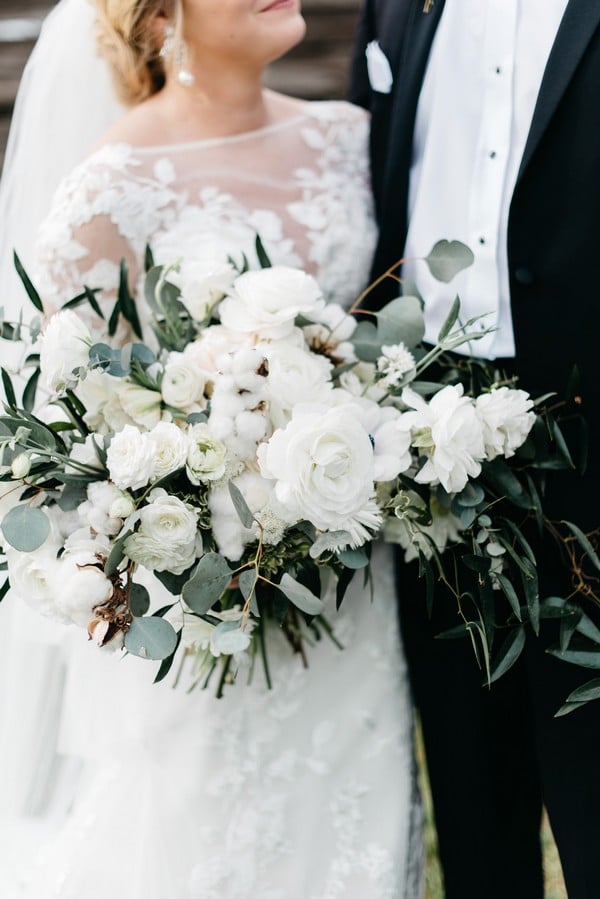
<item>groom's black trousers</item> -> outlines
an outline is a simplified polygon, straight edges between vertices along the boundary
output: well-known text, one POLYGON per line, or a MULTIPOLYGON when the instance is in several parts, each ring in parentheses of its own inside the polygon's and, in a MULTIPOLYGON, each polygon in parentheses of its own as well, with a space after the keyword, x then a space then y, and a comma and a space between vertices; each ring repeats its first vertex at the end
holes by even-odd
MULTIPOLYGON (((434 635, 459 623, 454 597, 440 585, 436 591, 432 620, 427 615, 424 585, 415 562, 405 564, 398 555, 398 576, 400 615, 415 702, 419 709, 433 794, 441 860, 445 877, 445 899, 543 899, 543 881, 539 832, 542 804, 546 805, 560 853, 569 899, 600 899, 600 858, 583 847, 596 846, 600 853, 600 716, 595 702, 564 717, 553 717, 567 696, 578 685, 594 677, 595 672, 567 664, 545 653, 545 648, 558 640, 552 626, 546 623, 539 638, 530 636, 519 662, 490 689, 482 685, 483 676, 476 663, 470 639, 438 640, 434 635)), ((554 545, 537 547, 542 596, 561 594, 569 586, 554 545)))

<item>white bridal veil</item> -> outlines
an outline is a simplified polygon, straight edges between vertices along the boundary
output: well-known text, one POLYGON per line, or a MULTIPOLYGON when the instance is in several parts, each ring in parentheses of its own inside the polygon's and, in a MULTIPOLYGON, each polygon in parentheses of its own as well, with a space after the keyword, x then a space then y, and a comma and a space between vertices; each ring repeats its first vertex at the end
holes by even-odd
MULTIPOLYGON (((15 248, 30 272, 33 267, 36 231, 50 209, 51 199, 61 179, 74 168, 112 122, 124 112, 114 96, 107 66, 96 56, 94 11, 88 0, 62 0, 46 19, 38 42, 27 65, 18 94, 0 189, 0 302, 6 321, 14 320, 22 309, 26 322, 34 312, 13 269, 12 254, 15 248)), ((19 822, 31 828, 36 820, 39 827, 50 801, 49 790, 60 775, 60 765, 54 749, 64 677, 64 662, 52 628, 9 596, 0 607, 0 847, 0 895, 5 895, 2 884, 10 866, 20 863, 12 847, 25 844, 22 835, 18 837, 19 822)), ((10 366, 16 359, 13 346, 2 340, 0 347, 1 365, 10 366)))

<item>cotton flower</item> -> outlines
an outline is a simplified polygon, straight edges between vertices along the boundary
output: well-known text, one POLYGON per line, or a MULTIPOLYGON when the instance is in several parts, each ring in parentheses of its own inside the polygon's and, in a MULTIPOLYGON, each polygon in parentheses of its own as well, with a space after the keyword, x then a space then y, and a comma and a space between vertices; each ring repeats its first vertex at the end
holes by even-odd
POLYGON ((486 457, 490 461, 500 455, 508 458, 514 455, 515 451, 524 443, 535 421, 532 398, 525 391, 504 386, 480 395, 475 402, 476 411, 482 426, 486 457))

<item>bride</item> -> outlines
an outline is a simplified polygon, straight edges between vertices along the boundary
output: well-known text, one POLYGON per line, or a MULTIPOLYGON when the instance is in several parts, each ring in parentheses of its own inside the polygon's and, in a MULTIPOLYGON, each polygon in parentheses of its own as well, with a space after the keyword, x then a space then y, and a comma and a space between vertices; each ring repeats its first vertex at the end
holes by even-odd
MULTIPOLYGON (((192 899, 417 899, 421 894, 420 810, 414 780, 411 707, 396 620, 392 560, 385 546, 374 548, 373 600, 357 578, 333 622, 343 650, 327 642, 308 652, 308 669, 283 640, 271 653, 273 689, 241 678, 217 701, 209 690, 187 691, 151 683, 154 672, 141 660, 119 659, 50 626, 41 634, 16 596, 8 597, 14 616, 3 680, 5 696, 0 748, 4 782, 0 839, 6 859, 0 871, 0 893, 4 899, 192 899)), ((37 49, 37 77, 28 77, 3 186, 3 206, 15 230, 6 231, 2 244, 18 235, 28 260, 22 189, 40 206, 40 192, 32 183, 30 125, 43 127, 31 108, 57 116, 51 136, 37 133, 37 153, 57 160, 55 176, 88 136, 98 141, 93 151, 61 184, 37 238, 35 275, 49 308, 57 308, 87 285, 103 288, 108 309, 117 289, 120 258, 127 260, 132 289, 142 275, 145 246, 150 243, 157 263, 179 259, 193 291, 194 274, 234 254, 256 266, 256 233, 274 263, 301 266, 316 276, 328 300, 349 305, 365 283, 375 236, 368 179, 368 124, 364 112, 341 102, 301 102, 262 88, 264 67, 296 44, 305 33, 298 0, 95 0, 95 17, 86 0, 61 0, 37 49), (112 95, 93 50, 94 31, 115 82, 112 95), (79 60, 67 83, 40 59, 73 65, 72 55, 79 60), (78 104, 62 105, 61 89, 77 97, 78 104), (122 117, 115 97, 131 108, 122 117), (106 120, 114 122, 97 140, 106 120)))

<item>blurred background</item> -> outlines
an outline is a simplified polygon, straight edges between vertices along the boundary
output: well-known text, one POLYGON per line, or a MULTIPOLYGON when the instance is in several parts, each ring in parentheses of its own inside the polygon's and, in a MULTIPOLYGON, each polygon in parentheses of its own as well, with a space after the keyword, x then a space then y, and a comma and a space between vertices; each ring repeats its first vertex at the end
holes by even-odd
MULTIPOLYGON (((361 0, 303 0, 303 10, 307 23, 307 39, 283 60, 277 62, 271 68, 268 81, 270 86, 287 93, 311 99, 341 98, 345 94, 353 35, 361 0)), ((15 95, 23 68, 37 36, 43 19, 55 4, 55 0, 0 0, 0 167, 2 162, 15 95)), ((443 888, 437 858, 435 833, 427 784, 423 773, 422 788, 425 796, 427 816, 426 849, 427 855, 427 899, 443 899, 443 888)), ((547 822, 543 831, 545 857, 547 899, 566 899, 560 865, 547 822)), ((422 748, 419 743, 418 754, 424 770, 422 748)))

